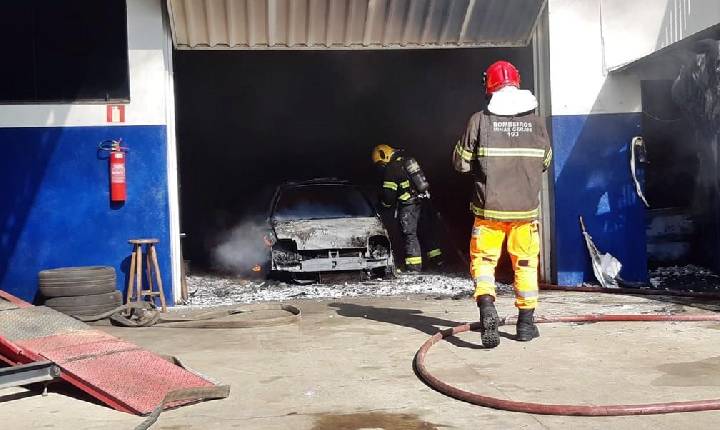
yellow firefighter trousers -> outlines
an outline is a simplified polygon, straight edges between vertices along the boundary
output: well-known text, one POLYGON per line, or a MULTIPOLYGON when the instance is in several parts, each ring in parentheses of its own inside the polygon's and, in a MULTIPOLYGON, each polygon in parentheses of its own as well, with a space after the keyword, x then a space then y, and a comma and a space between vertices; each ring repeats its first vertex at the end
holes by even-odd
POLYGON ((540 248, 540 241, 537 222, 502 222, 475 218, 470 245, 471 274, 475 283, 474 298, 484 295, 490 295, 495 297, 495 269, 501 254, 504 238, 508 235, 507 249, 511 257, 514 273, 515 284, 514 285, 516 298, 515 305, 518 309, 535 309, 538 302, 538 275, 537 271, 540 248))

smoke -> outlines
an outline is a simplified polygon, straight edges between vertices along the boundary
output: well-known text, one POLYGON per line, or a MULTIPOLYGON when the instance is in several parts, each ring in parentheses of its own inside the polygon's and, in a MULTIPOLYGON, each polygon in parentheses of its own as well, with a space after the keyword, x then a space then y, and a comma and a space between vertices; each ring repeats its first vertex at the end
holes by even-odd
POLYGON ((270 249, 266 244, 264 238, 269 232, 268 224, 262 219, 256 218, 242 221, 231 229, 218 235, 216 245, 212 250, 212 266, 218 270, 239 275, 258 274, 252 269, 259 265, 264 272, 269 268, 270 249))

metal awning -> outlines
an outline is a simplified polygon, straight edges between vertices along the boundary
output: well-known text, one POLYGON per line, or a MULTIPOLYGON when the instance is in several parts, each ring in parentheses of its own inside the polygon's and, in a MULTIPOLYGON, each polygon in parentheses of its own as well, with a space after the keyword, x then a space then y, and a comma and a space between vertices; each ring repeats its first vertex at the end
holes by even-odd
POLYGON ((174 44, 177 49, 391 49, 480 47, 515 47, 528 45, 538 18, 547 0, 167 0, 174 44))

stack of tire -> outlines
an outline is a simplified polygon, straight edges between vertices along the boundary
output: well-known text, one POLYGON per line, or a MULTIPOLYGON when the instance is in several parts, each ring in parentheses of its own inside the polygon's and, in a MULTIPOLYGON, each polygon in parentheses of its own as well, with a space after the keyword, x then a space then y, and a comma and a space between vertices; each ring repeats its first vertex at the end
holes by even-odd
POLYGON ((122 295, 116 288, 116 274, 113 267, 99 266, 91 266, 89 267, 74 267, 46 270, 39 272, 39 288, 42 295, 45 299, 45 305, 63 313, 77 317, 89 317, 102 314, 117 308, 122 302, 122 295))

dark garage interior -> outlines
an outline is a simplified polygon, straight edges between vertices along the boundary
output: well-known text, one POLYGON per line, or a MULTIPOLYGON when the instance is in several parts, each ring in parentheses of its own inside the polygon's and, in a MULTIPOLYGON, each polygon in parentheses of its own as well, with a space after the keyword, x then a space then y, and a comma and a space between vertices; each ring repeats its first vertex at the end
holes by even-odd
MULTIPOLYGON (((720 29, 716 27, 707 30, 667 52, 659 54, 638 66, 639 72, 656 78, 642 81, 642 128, 648 151, 648 162, 645 166, 645 189, 651 207, 647 211, 647 238, 648 266, 652 269, 688 265, 700 266, 696 271, 720 271, 720 262, 717 246, 720 230, 717 216, 719 191, 717 144, 718 116, 717 104, 718 61, 717 57, 720 29)), ((693 280, 693 288, 702 288, 715 276, 708 272, 703 274, 707 279, 693 280)), ((689 285, 688 279, 682 279, 682 285, 689 285)))
MULTIPOLYGON (((192 269, 214 270, 212 251, 234 227, 249 220, 264 220, 274 188, 284 181, 328 177, 348 179, 359 185, 374 202, 381 179, 370 160, 371 148, 382 142, 406 149, 418 159, 430 180, 433 202, 440 208, 451 233, 445 234, 447 253, 454 256, 453 245, 465 251, 472 221, 468 209, 471 181, 453 172, 450 161, 452 150, 470 115, 484 106, 485 98, 482 86, 482 73, 494 60, 505 59, 517 65, 522 75, 524 88, 533 89, 532 52, 530 48, 506 49, 385 50, 381 51, 175 51, 175 67, 182 231, 188 235, 183 241, 184 259, 190 260, 192 269)), ((385 222, 389 230, 393 227, 392 217, 385 222)))

